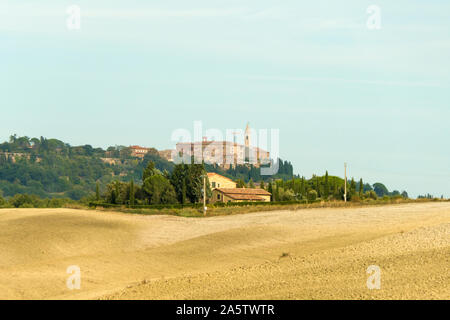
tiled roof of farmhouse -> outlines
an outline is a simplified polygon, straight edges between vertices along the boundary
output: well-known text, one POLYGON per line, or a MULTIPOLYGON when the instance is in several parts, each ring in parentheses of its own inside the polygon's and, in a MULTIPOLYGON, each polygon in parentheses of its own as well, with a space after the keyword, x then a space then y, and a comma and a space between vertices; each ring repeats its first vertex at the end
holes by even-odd
POLYGON ((231 197, 233 196, 231 195, 248 195, 259 196, 257 195, 264 196, 269 196, 272 194, 267 191, 263 189, 259 188, 217 188, 217 190, 231 197))

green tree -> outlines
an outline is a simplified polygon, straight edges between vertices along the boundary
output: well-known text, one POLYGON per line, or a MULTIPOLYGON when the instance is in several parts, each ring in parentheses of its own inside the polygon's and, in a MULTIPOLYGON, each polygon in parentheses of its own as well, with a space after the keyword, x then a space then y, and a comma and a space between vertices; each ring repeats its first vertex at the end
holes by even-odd
POLYGON ((17 194, 9 200, 10 205, 14 206, 16 208, 37 208, 42 206, 42 203, 38 197, 34 195, 18 194, 17 194))
POLYGON ((237 182, 237 188, 245 188, 245 183, 242 179, 238 179, 237 182))
POLYGON ((250 179, 249 184, 249 188, 253 188, 254 190, 255 186, 255 185, 252 179, 250 179))
POLYGON ((327 170, 325 175, 324 190, 324 195, 325 199, 328 199, 329 195, 330 188, 329 183, 329 179, 328 172, 327 170))
POLYGON ((308 201, 315 201, 317 199, 318 195, 317 191, 313 190, 309 190, 307 195, 308 201))
POLYGON ((147 199, 150 204, 169 204, 177 202, 176 194, 174 188, 168 179, 166 179, 163 175, 159 174, 154 174, 146 178, 142 187, 147 199))
POLYGON ((364 190, 363 180, 364 179, 360 178, 359 187, 359 194, 360 198, 362 198, 364 190))
POLYGON ((280 196, 278 183, 276 182, 275 181, 274 194, 274 201, 280 201, 280 196))
POLYGON ((271 180, 268 184, 268 191, 271 195, 271 201, 276 201, 274 200, 273 189, 272 183, 271 180))
POLYGON ((373 188, 378 197, 382 197, 386 195, 389 195, 389 192, 385 185, 381 183, 375 183, 374 185, 373 183, 373 188))
MULTIPOLYGON (((203 164, 192 164, 188 166, 188 173, 186 181, 186 193, 187 197, 191 203, 196 203, 203 199, 203 177, 206 173, 203 164)), ((207 196, 211 194, 209 187, 209 183, 207 180, 207 191, 206 189, 207 196)))
POLYGON ((320 179, 317 175, 315 179, 316 183, 316 189, 318 196, 318 197, 322 197, 321 187, 320 180, 320 179))
POLYGON ((152 176, 161 173, 155 167, 155 165, 153 161, 149 161, 146 168, 145 168, 143 172, 143 176, 142 179, 144 183, 146 179, 152 176))
POLYGON ((114 189, 116 197, 116 203, 121 203, 120 198, 121 192, 120 188, 121 190, 121 185, 120 181, 114 181, 113 184, 114 185, 114 189))
POLYGON ((117 204, 117 195, 115 190, 113 190, 115 189, 111 190, 110 197, 110 203, 115 204, 117 204))
POLYGON ((365 193, 365 197, 371 199, 376 200, 378 197, 375 191, 371 190, 370 191, 366 191, 365 193))
POLYGON ((130 188, 129 195, 130 193, 129 200, 129 204, 133 206, 135 203, 135 192, 134 181, 133 178, 130 182, 130 188))
POLYGON ((305 178, 306 177, 302 177, 301 181, 300 192, 302 199, 305 195, 306 196, 305 178))
POLYGON ((96 185, 96 200, 97 202, 100 201, 100 192, 99 187, 99 183, 97 180, 96 185))
POLYGON ((336 199, 340 199, 341 195, 340 194, 339 188, 337 183, 334 184, 333 194, 333 198, 336 199))
POLYGON ((278 201, 290 201, 295 199, 295 196, 293 190, 289 189, 285 189, 280 187, 278 190, 278 201))
POLYGON ((122 204, 126 203, 129 198, 129 185, 126 183, 116 180, 106 185, 106 200, 108 203, 117 204, 122 204))
POLYGON ((187 203, 187 196, 186 183, 184 179, 181 183, 182 183, 181 190, 181 197, 179 199, 180 203, 183 204, 187 203))
POLYGON ((263 180, 261 180, 260 183, 260 189, 264 189, 263 190, 265 189, 265 185, 263 180))
POLYGON ((187 193, 186 182, 188 178, 188 171, 189 169, 187 164, 177 164, 174 168, 174 169, 170 178, 171 183, 174 187, 177 197, 178 201, 182 204, 185 204, 187 201, 187 193))
POLYGON ((356 183, 353 177, 352 178, 350 185, 350 194, 351 196, 356 194, 356 183))

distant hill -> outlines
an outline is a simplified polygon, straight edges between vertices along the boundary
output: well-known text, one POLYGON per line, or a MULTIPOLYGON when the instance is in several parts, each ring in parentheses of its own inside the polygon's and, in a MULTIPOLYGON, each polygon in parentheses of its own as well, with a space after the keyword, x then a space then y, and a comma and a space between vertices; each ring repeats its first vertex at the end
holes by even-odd
MULTIPOLYGON (((153 161, 157 170, 172 172, 174 164, 162 157, 156 149, 152 149, 142 158, 132 157, 129 147, 121 146, 108 147, 105 151, 101 148, 94 148, 90 145, 73 146, 57 139, 19 137, 15 135, 10 137, 9 141, 0 144, 0 192, 5 197, 10 197, 16 194, 34 194, 41 197, 54 198, 69 198, 78 200, 94 193, 98 181, 102 190, 113 180, 128 181, 133 180, 139 183, 142 179, 142 173, 148 162, 153 161)), ((273 179, 289 179, 293 177, 293 167, 288 161, 280 161, 280 169, 278 175, 270 177, 260 177, 260 170, 251 166, 241 165, 229 170, 224 170, 217 166, 211 165, 205 165, 207 171, 219 173, 234 179, 241 179, 247 182, 251 179, 255 181, 273 179)))

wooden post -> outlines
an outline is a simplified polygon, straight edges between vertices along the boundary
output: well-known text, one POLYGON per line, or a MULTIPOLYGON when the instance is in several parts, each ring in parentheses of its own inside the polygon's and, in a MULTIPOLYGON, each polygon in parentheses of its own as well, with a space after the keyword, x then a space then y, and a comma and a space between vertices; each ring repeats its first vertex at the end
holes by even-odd
POLYGON ((204 175, 203 178, 203 206, 204 216, 206 216, 206 209, 207 211, 206 204, 206 175, 204 175))

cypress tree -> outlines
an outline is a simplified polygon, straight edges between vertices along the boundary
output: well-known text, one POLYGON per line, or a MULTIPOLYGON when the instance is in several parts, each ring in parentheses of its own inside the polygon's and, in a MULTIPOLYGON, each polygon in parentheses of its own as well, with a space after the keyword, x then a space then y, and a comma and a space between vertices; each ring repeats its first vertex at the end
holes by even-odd
POLYGON ((302 197, 305 195, 305 179, 303 176, 301 180, 300 192, 302 197))
POLYGON ((99 187, 99 183, 97 180, 96 187, 96 200, 97 202, 100 201, 100 192, 99 187))
POLYGON ((272 182, 270 181, 268 185, 268 191, 271 195, 271 201, 274 201, 274 197, 273 190, 272 182))
POLYGON ((353 176, 350 184, 350 191, 351 195, 352 195, 356 193, 356 184, 354 179, 353 176))
POLYGON ((275 183, 274 197, 274 201, 279 201, 279 190, 278 183, 275 183))
POLYGON ((316 189, 318 197, 321 197, 320 186, 319 178, 320 177, 316 176, 316 189))
POLYGON ((329 178, 328 171, 326 171, 325 179, 324 192, 325 199, 328 199, 329 195, 329 178))
POLYGON ((184 179, 182 180, 181 193, 181 203, 184 204, 186 203, 186 183, 184 179))
POLYGON ((278 161, 279 168, 278 169, 278 173, 283 174, 284 172, 284 164, 283 162, 279 157, 277 161, 278 161))
POLYGON ((113 189, 111 192, 111 202, 112 204, 116 204, 116 190, 113 189))
POLYGON ((130 197, 129 201, 132 206, 135 204, 135 193, 134 184, 134 180, 132 179, 130 183, 130 197))
POLYGON ((363 193, 363 180, 361 177, 359 184, 360 182, 359 189, 359 196, 362 197, 363 193))
POLYGON ((264 181, 262 179, 260 183, 260 188, 263 189, 265 189, 264 181))
POLYGON ((114 188, 115 186, 114 196, 115 204, 118 204, 120 196, 120 183, 119 181, 115 181, 114 184, 115 184, 114 188))

